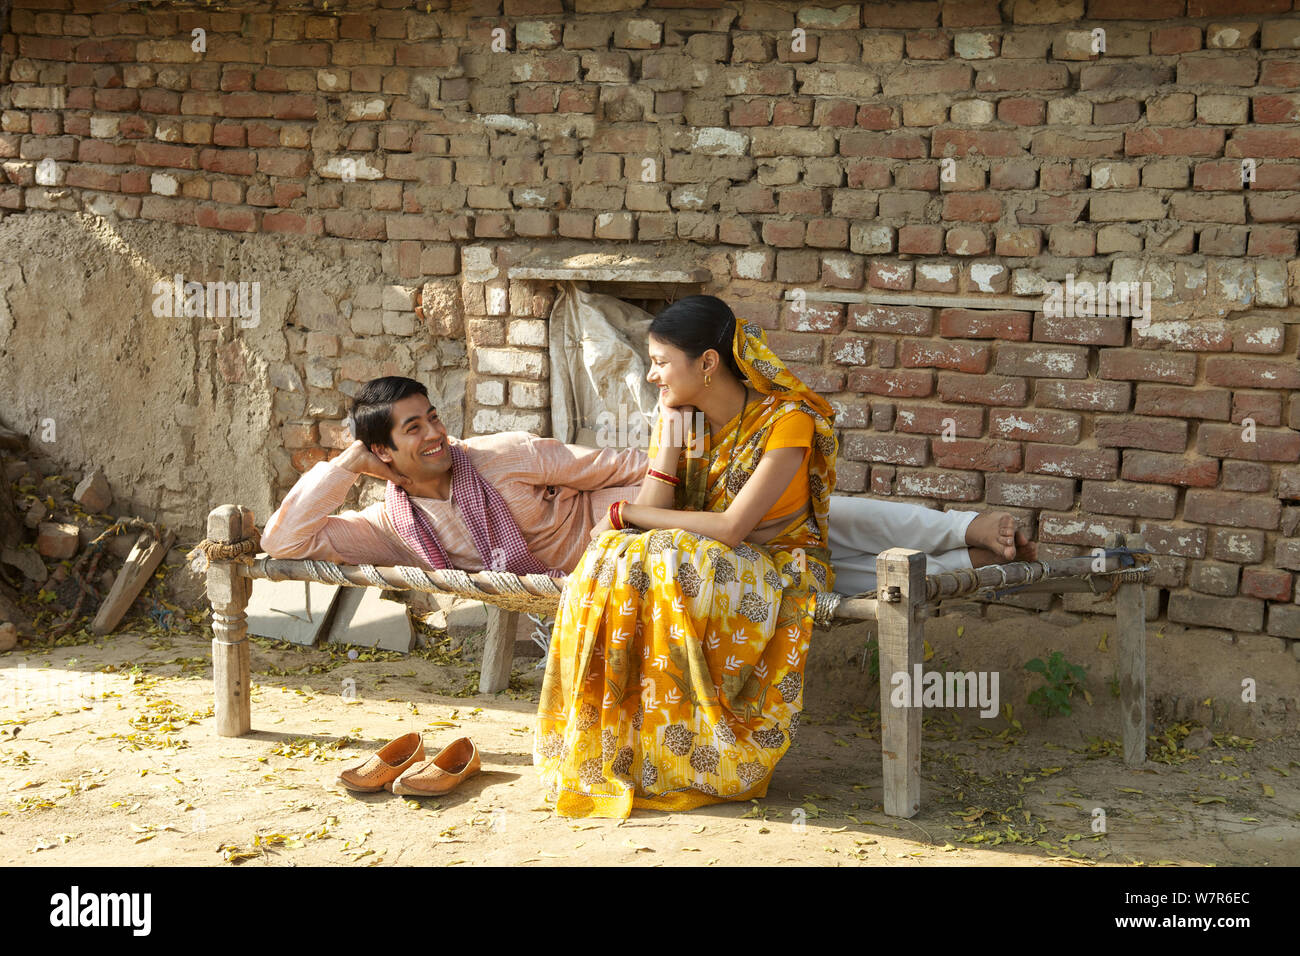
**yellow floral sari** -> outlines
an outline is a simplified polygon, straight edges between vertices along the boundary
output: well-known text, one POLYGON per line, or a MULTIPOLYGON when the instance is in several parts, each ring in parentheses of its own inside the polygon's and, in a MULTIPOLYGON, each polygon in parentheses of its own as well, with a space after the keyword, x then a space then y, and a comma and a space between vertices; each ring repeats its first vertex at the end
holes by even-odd
POLYGON ((539 708, 533 757, 543 783, 562 816, 628 817, 634 807, 682 812, 705 804, 764 797, 774 768, 791 744, 802 708, 803 671, 813 624, 813 595, 834 585, 827 544, 828 499, 834 484, 836 447, 831 406, 792 375, 769 348, 762 332, 755 324, 738 322, 733 351, 750 384, 768 398, 750 403, 723 431, 722 440, 690 434, 679 464, 676 509, 725 511, 757 467, 771 427, 784 416, 801 410, 813 416, 815 432, 808 464, 811 503, 768 543, 730 548, 713 539, 681 530, 607 531, 591 544, 565 586, 552 636, 539 708), (703 446, 704 455, 687 454, 703 446))

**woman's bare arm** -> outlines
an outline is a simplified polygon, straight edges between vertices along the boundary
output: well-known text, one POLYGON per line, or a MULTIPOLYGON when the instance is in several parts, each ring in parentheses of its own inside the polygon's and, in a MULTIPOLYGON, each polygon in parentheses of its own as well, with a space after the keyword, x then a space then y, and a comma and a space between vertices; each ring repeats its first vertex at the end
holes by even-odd
POLYGON ((805 450, 796 446, 766 450, 758 467, 729 507, 724 512, 694 511, 681 511, 639 503, 624 505, 621 514, 627 524, 646 529, 680 529, 713 538, 733 548, 746 539, 784 492, 803 465, 805 450))

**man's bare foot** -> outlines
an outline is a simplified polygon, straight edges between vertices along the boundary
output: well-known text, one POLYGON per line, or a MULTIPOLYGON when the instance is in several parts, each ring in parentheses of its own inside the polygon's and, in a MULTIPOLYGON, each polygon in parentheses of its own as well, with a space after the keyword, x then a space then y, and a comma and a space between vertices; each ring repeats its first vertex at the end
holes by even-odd
POLYGON ((982 549, 991 553, 996 563, 1016 560, 1018 556, 1018 546, 1022 544, 1023 534, 1017 532, 1015 518, 1007 512, 994 511, 978 515, 969 525, 966 532, 966 542, 969 547, 982 549))
POLYGON ((1035 542, 1029 540, 1022 530, 1017 529, 1015 533, 1016 551, 1015 561, 1033 561, 1037 560, 1037 546, 1035 542))

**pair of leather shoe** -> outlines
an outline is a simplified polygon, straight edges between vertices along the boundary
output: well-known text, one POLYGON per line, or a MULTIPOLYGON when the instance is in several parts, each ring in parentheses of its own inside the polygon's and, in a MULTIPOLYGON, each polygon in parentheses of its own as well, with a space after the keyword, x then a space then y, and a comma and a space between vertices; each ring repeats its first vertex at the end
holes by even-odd
POLYGON ((458 739, 427 760, 421 735, 413 732, 391 741, 361 764, 344 770, 339 774, 338 781, 350 790, 361 792, 375 792, 386 790, 400 795, 429 796, 447 793, 481 769, 480 756, 472 740, 466 736, 458 739))

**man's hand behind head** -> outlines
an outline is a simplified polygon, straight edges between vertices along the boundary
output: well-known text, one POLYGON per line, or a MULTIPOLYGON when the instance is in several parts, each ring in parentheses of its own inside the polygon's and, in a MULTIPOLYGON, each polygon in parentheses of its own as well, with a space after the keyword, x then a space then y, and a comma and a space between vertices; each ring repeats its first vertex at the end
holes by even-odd
POLYGON ((361 440, 355 440, 345 451, 333 460, 336 465, 352 472, 366 475, 386 481, 390 480, 404 488, 410 488, 411 479, 397 471, 390 465, 384 462, 369 450, 361 440))

